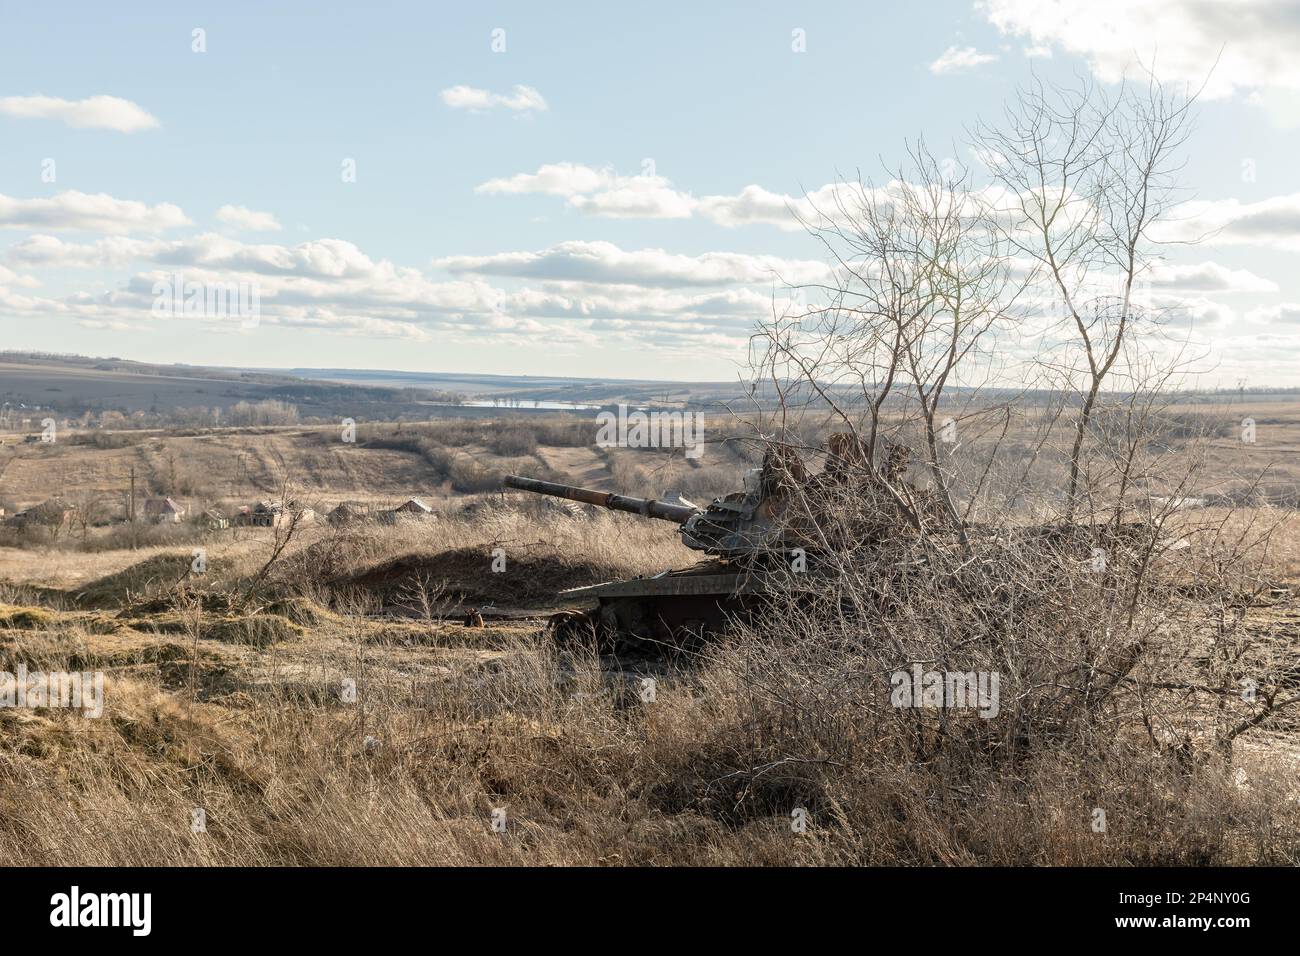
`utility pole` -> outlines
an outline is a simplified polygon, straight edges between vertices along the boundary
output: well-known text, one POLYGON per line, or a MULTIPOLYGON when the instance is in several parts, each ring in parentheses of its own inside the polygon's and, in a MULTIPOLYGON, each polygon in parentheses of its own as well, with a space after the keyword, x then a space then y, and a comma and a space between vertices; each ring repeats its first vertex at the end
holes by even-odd
POLYGON ((130 486, 128 510, 128 519, 131 535, 131 547, 133 551, 137 548, 137 531, 135 523, 135 467, 133 464, 130 468, 130 486))

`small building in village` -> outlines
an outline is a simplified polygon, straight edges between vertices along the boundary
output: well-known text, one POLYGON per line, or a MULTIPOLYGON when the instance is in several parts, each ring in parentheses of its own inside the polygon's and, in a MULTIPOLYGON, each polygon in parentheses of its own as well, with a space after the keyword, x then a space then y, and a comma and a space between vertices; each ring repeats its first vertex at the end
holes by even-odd
POLYGON ((332 525, 342 525, 367 519, 371 516, 371 510, 368 504, 354 501, 345 501, 340 503, 326 515, 327 519, 332 525))
POLYGON ((18 527, 30 524, 37 524, 55 528, 64 526, 72 521, 75 509, 65 501, 56 497, 34 506, 15 511, 6 523, 18 527))
POLYGON ((142 512, 145 518, 160 523, 180 523, 187 510, 171 497, 157 497, 155 498, 146 498, 143 503, 142 512))
POLYGON ((299 507, 293 502, 286 503, 267 499, 250 506, 241 506, 235 517, 236 525, 259 527, 278 527, 292 520, 299 524, 314 520, 315 512, 311 508, 299 507))
POLYGON ((251 506, 246 505, 240 507, 236 515, 236 523, 243 526, 262 527, 278 527, 284 519, 285 513, 283 506, 280 502, 272 500, 262 500, 251 506))

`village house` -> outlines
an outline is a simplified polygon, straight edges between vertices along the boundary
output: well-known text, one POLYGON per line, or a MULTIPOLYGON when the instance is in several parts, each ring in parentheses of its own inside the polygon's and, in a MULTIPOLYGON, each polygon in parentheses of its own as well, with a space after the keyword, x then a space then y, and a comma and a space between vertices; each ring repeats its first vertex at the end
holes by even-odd
POLYGON ((74 509, 61 499, 54 498, 25 509, 17 510, 6 522, 13 526, 20 527, 29 524, 38 524, 56 528, 61 527, 71 522, 74 514, 74 509))
POLYGON ((340 503, 328 513, 327 519, 331 524, 340 525, 364 519, 370 517, 370 507, 366 504, 353 501, 346 501, 340 503))
POLYGON ((285 513, 281 503, 273 500, 263 500, 252 506, 241 506, 236 516, 236 524, 255 527, 278 527, 284 519, 285 513))
POLYGON ((263 500, 252 506, 241 506, 234 519, 237 525, 257 527, 279 527, 292 519, 299 523, 309 522, 315 518, 315 512, 310 508, 299 508, 291 501, 287 507, 282 502, 271 500, 263 500))
POLYGON ((423 519, 432 515, 432 508, 421 499, 417 497, 412 497, 397 507, 380 512, 376 516, 376 520, 384 524, 392 525, 400 521, 415 520, 423 519))
POLYGON ((185 513, 186 509, 170 497, 162 497, 158 498, 148 498, 143 501, 142 514, 148 519, 163 523, 180 523, 185 513))

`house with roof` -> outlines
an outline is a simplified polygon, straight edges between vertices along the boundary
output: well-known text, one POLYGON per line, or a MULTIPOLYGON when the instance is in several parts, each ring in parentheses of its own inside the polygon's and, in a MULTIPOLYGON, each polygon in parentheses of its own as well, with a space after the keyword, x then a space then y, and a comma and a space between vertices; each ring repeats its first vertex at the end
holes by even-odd
POLYGON ((326 515, 327 520, 333 525, 341 525, 370 518, 371 512, 369 505, 354 501, 345 501, 340 503, 326 515))
POLYGON ((285 513, 283 506, 280 502, 268 499, 260 501, 250 506, 246 505, 239 508, 235 518, 236 524, 244 526, 261 527, 278 527, 284 519, 285 513))
POLYGON ((279 527, 291 520, 298 524, 308 522, 314 519, 315 513, 313 509, 306 507, 299 507, 293 502, 285 503, 270 499, 260 501, 252 506, 241 506, 235 516, 235 524, 244 526, 261 527, 279 527))
POLYGON ((152 520, 160 523, 180 523, 187 510, 171 497, 155 497, 145 499, 142 506, 142 513, 146 519, 152 520))
POLYGON ((38 524, 56 528, 69 524, 72 520, 75 509, 63 499, 56 497, 36 505, 16 511, 8 520, 8 524, 20 527, 29 524, 38 524))

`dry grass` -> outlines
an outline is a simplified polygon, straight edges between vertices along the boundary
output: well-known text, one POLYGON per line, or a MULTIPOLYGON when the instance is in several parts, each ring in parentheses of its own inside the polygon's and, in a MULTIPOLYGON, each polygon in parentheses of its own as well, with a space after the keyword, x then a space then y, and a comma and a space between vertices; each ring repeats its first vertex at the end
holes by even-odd
MULTIPOLYGON (((96 721, 65 711, 0 709, 0 852, 92 865, 640 864, 970 864, 1295 863, 1300 857, 1296 734, 1272 727, 1243 737, 1230 764, 1211 761, 1189 769, 1138 746, 1097 741, 1095 760, 1076 749, 1044 748, 1009 771, 992 763, 912 762, 870 694, 832 694, 854 663, 820 656, 814 639, 795 645, 745 635, 680 669, 653 662, 632 666, 559 653, 530 621, 471 628, 436 620, 373 617, 363 602, 330 611, 300 597, 258 616, 307 622, 254 641, 223 613, 187 607, 129 613, 41 608, 21 619, 0 614, 0 668, 103 670, 107 675, 105 716, 96 721), (1093 832, 1091 813, 1107 807, 1107 832, 1093 832), (791 812, 808 810, 808 830, 793 832, 791 812), (190 831, 195 807, 206 812, 206 833, 190 831), (653 702, 642 700, 643 677, 657 680, 653 702), (493 831, 493 811, 505 810, 506 832, 493 831), (356 681, 356 703, 345 701, 344 680, 356 681)), ((434 554, 504 542, 556 557, 579 554, 625 573, 657 570, 682 558, 670 528, 605 514, 590 522, 508 511, 379 529, 313 529, 286 560, 287 580, 317 568, 322 550, 341 551, 339 570, 349 573, 413 553, 434 554)), ((231 567, 248 574, 262 556, 252 545, 231 567)))
MULTIPOLYGON (((621 492, 653 494, 694 482, 698 492, 700 468, 676 455, 595 448, 597 424, 580 418, 559 423, 542 420, 521 425, 486 422, 363 426, 354 443, 343 443, 338 427, 306 426, 269 429, 209 429, 196 434, 124 433, 122 447, 102 447, 77 441, 105 437, 95 432, 69 435, 62 443, 35 446, 7 445, 0 447, 0 500, 19 508, 39 504, 54 494, 97 498, 107 512, 122 513, 134 468, 138 495, 169 494, 192 504, 247 502, 276 493, 287 474, 304 502, 327 508, 344 499, 388 506, 414 495, 444 501, 499 488, 500 476, 513 471, 554 476, 590 486, 610 487, 617 483, 621 492), (624 470, 633 480, 619 483, 610 463, 621 458, 638 465, 624 470), (574 440, 574 435, 585 436, 586 445, 546 445, 545 439, 574 440)), ((736 470, 726 454, 719 454, 729 465, 715 474, 712 490, 719 494, 735 484, 736 470)))
MULTIPOLYGON (((756 695, 751 668, 771 648, 742 647, 689 674, 660 675, 654 702, 642 702, 636 678, 610 680, 591 660, 562 659, 522 627, 476 635, 468 649, 464 630, 345 623, 269 653, 203 639, 196 660, 182 641, 67 631, 45 633, 22 652, 34 664, 108 668, 106 716, 98 722, 61 712, 0 712, 0 850, 87 865, 649 864, 1004 863, 1078 864, 1296 862, 1294 764, 1279 767, 1248 753, 1241 762, 1248 785, 1218 765, 1183 774, 1136 752, 1104 768, 1048 752, 1011 778, 992 778, 983 792, 971 792, 932 769, 903 762, 881 775, 868 755, 889 744, 863 712, 840 712, 823 728, 784 725, 771 687, 756 695), (1091 810, 1112 807, 1106 834, 1091 831, 1091 810), (798 806, 811 812, 808 831, 793 833, 790 813, 798 806), (348 675, 358 682, 358 702, 344 704, 338 689, 348 675), (206 810, 207 832, 191 833, 192 809, 206 810), (493 832, 493 810, 505 810, 506 831, 493 832), (197 701, 189 700, 190 669, 197 671, 197 701), (782 763, 787 748, 799 748, 803 759, 782 763)), ((780 686, 793 692, 810 676, 794 672, 780 686)))
MULTIPOLYGON (((0 854, 88 865, 450 864, 723 865, 786 864, 1248 864, 1300 862, 1300 732, 1285 720, 1270 721, 1239 736, 1230 753, 1191 763, 1144 743, 1135 700, 1124 700, 1107 732, 1039 742, 1011 763, 976 747, 954 746, 918 760, 913 726, 892 716, 868 680, 872 648, 828 641, 825 631, 791 624, 787 634, 738 634, 697 660, 628 662, 559 650, 543 637, 541 618, 461 626, 455 606, 499 594, 540 612, 556 588, 594 579, 651 574, 695 561, 669 524, 604 513, 578 518, 489 496, 470 514, 448 501, 429 519, 387 525, 307 526, 298 532, 262 588, 243 603, 246 585, 271 554, 273 533, 259 530, 211 539, 207 576, 186 578, 188 547, 102 552, 0 550, 0 669, 97 670, 106 673, 105 714, 96 720, 63 710, 0 708, 0 854), (507 557, 504 577, 490 571, 491 553, 499 546, 507 557), (806 833, 791 829, 795 809, 809 813, 806 833), (206 832, 190 830, 195 808, 206 812, 206 832), (1106 832, 1092 829, 1094 809, 1106 810, 1106 832), (656 680, 653 702, 642 699, 645 677, 656 680), (493 812, 504 810, 505 832, 493 831, 493 812), (430 591, 423 616, 412 591, 430 591)), ((1178 514, 1168 533, 1211 524, 1238 536, 1271 527, 1272 580, 1300 584, 1300 523, 1294 511, 1263 505, 1247 509, 1194 508, 1178 514)), ((1248 611, 1245 629, 1292 656, 1300 633, 1300 611, 1285 601, 1248 611)), ((624 453, 601 458, 571 447, 546 459, 592 473, 611 462, 628 483, 672 487, 624 453)), ((1195 668, 1204 616, 1181 604, 1159 660, 1195 668)), ((1180 716, 1187 726, 1215 717, 1189 709, 1180 716)))

